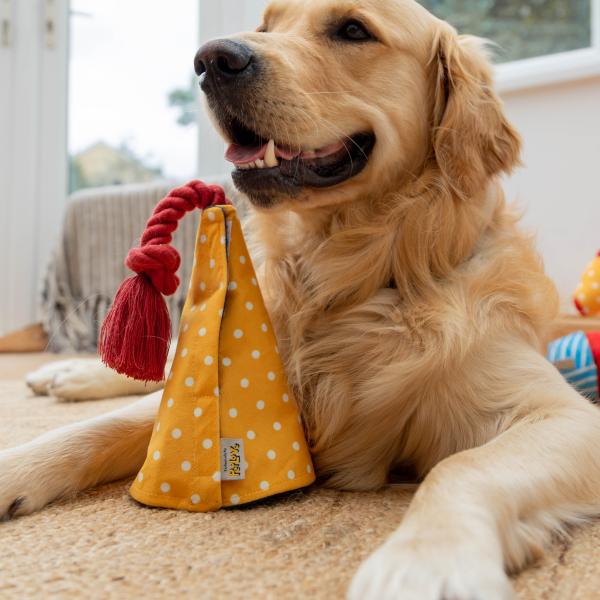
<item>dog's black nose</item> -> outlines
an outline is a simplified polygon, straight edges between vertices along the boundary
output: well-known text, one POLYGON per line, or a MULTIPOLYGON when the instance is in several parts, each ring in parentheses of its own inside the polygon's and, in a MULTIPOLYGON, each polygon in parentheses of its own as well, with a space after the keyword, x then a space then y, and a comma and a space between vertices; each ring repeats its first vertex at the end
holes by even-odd
POLYGON ((256 57, 250 48, 241 42, 227 39, 218 39, 205 43, 196 54, 194 64, 196 74, 201 77, 200 84, 202 88, 215 82, 226 83, 238 81, 249 74, 251 65, 255 62, 256 57))

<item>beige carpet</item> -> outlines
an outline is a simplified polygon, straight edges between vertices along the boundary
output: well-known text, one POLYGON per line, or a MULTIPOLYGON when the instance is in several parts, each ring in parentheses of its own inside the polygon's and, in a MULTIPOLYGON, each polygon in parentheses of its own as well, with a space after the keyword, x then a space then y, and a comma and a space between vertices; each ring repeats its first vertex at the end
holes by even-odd
MULTIPOLYGON (((390 490, 370 494, 340 493, 314 488, 247 506, 203 514, 144 508, 128 497, 129 481, 121 481, 55 502, 37 514, 0 524, 0 599, 48 598, 143 599, 173 598, 195 600, 219 598, 236 599, 341 599, 358 564, 391 533, 400 521, 410 496, 390 490)), ((126 405, 133 399, 118 399, 72 404, 59 403, 55 399, 33 397, 22 382, 25 372, 53 358, 36 355, 0 355, 0 449, 26 442, 44 431, 126 405)), ((574 532, 571 541, 555 543, 545 560, 514 579, 519 598, 530 600, 600 599, 600 521, 574 532)))

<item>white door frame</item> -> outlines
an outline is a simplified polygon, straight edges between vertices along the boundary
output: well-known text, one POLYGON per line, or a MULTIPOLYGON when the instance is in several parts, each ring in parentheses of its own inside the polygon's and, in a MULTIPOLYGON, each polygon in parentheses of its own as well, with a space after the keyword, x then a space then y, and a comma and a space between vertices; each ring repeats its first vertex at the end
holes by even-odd
MULTIPOLYGON (((200 0, 200 44, 219 37, 231 35, 238 32, 253 30, 260 26, 262 14, 270 0, 200 0)), ((201 105, 198 120, 198 171, 200 179, 228 175, 231 171, 231 165, 223 159, 225 149, 224 144, 212 126, 202 106, 201 105)))
POLYGON ((61 225, 67 192, 67 82, 68 60, 68 0, 0 0, 4 15, 8 15, 11 34, 8 46, 0 39, 0 157, 0 277, 3 286, 0 295, 0 332, 10 331, 38 320, 40 285, 61 225))

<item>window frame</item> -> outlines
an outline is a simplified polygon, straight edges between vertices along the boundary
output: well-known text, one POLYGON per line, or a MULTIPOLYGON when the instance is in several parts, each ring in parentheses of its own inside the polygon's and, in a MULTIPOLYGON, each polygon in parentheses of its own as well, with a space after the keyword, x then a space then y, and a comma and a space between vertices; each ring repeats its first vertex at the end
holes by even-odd
POLYGON ((67 80, 68 58, 68 0, 13 0, 5 5, 11 34, 9 45, 0 45, 0 80, 8 84, 0 87, 0 210, 4 218, 0 221, 0 276, 7 292, 0 296, 0 332, 7 332, 33 323, 40 318, 39 295, 48 264, 60 231, 67 195, 67 80))

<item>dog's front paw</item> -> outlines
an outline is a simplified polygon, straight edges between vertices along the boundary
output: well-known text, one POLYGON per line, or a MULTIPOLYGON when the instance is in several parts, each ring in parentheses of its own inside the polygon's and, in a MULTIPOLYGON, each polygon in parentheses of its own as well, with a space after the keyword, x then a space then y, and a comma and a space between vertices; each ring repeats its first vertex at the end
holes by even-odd
POLYGON ((502 567, 484 556, 474 548, 421 543, 417 540, 390 540, 374 552, 361 566, 353 579, 348 595, 348 600, 514 600, 515 596, 512 586, 502 567))
POLYGON ((107 367, 98 359, 82 359, 69 368, 58 371, 49 387, 49 389, 54 396, 63 400, 74 401, 99 399, 126 394, 127 386, 126 377, 118 374, 107 367))
POLYGON ((51 392, 51 388, 55 378, 59 373, 67 371, 75 367, 79 363, 87 359, 70 359, 68 360, 57 361, 46 364, 34 371, 27 374, 25 378, 26 384, 38 395, 46 395, 51 392))
POLYGON ((29 514, 41 508, 55 497, 53 486, 44 481, 40 481, 36 475, 36 466, 33 462, 34 458, 23 451, 28 445, 0 451, 0 521, 5 521, 20 516, 29 514))
POLYGON ((58 398, 71 401, 92 400, 130 395, 145 395, 163 388, 165 383, 142 382, 131 379, 107 367, 98 359, 82 359, 68 369, 62 370, 56 374, 49 388, 52 394, 58 398))

